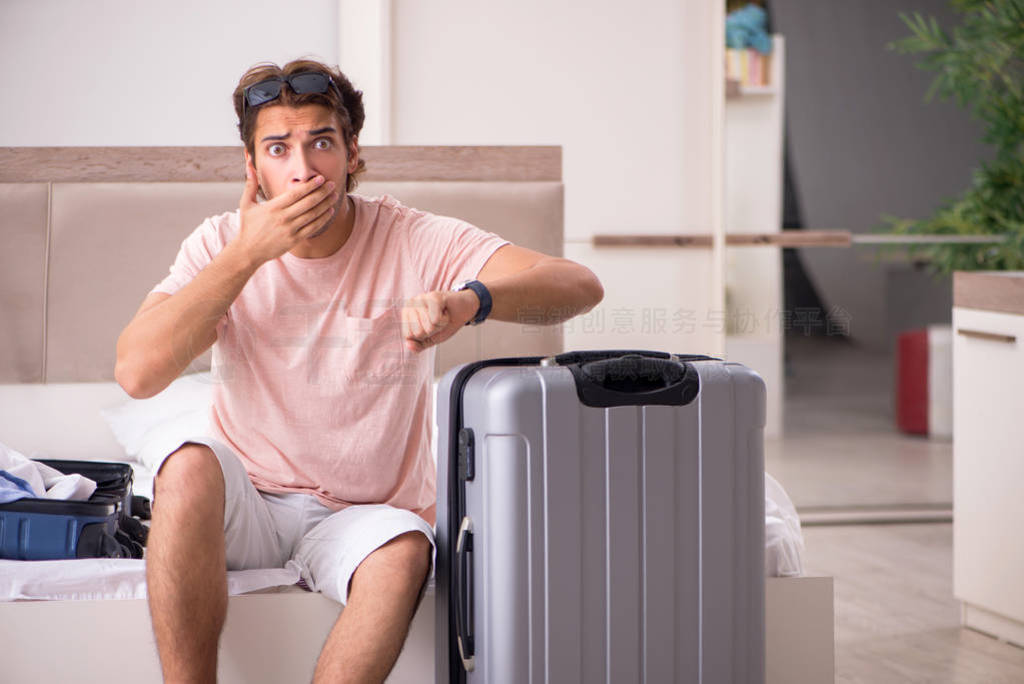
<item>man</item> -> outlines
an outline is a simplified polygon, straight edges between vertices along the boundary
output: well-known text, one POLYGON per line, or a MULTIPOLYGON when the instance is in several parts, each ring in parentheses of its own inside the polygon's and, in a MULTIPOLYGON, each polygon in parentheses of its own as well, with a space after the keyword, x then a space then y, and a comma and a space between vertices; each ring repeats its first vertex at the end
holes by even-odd
POLYGON ((584 314, 601 300, 604 290, 586 267, 522 248, 465 222, 410 209, 389 196, 370 198, 350 194, 364 165, 357 141, 365 117, 360 93, 338 69, 307 59, 284 65, 259 64, 244 74, 233 94, 248 174, 238 210, 206 219, 184 242, 169 275, 151 291, 118 340, 115 377, 130 395, 140 398, 156 395, 212 344, 215 381, 210 435, 195 435, 169 454, 158 469, 147 560, 150 611, 165 681, 215 681, 218 639, 226 614, 226 569, 274 567, 296 559, 309 586, 346 605, 317 659, 315 681, 382 682, 396 661, 432 566, 435 476, 430 450, 430 388, 434 346, 484 317, 513 322, 520 307, 584 314))

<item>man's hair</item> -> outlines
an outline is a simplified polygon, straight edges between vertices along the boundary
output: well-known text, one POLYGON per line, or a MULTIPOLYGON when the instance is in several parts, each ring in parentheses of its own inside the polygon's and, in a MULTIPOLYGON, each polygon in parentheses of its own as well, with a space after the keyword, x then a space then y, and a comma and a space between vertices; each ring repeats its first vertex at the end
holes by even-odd
MULTIPOLYGON (((255 126, 258 114, 261 108, 277 105, 298 107, 309 104, 321 104, 334 112, 339 123, 347 157, 354 138, 358 149, 358 136, 364 123, 365 117, 361 91, 355 89, 350 81, 339 69, 311 59, 299 59, 288 62, 282 67, 270 62, 261 62, 249 68, 241 78, 233 93, 233 102, 238 122, 240 137, 250 155, 255 157, 255 126), (243 99, 245 89, 249 86, 270 78, 289 76, 301 72, 320 72, 330 77, 341 94, 329 87, 326 93, 295 94, 287 83, 283 83, 279 97, 263 105, 245 107, 245 115, 243 119, 243 99)), ((360 157, 356 171, 348 176, 346 191, 351 192, 358 184, 356 177, 365 171, 365 161, 360 157)))

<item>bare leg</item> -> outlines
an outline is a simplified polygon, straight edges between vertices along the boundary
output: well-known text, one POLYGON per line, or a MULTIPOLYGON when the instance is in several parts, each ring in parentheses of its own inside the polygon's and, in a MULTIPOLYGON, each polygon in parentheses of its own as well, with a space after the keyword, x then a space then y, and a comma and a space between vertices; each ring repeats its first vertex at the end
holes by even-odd
POLYGON ((365 558, 352 576, 347 604, 332 630, 318 660, 314 682, 375 682, 383 682, 397 660, 407 635, 420 591, 426 581, 430 567, 431 543, 421 532, 408 532, 390 541, 365 558))
POLYGON ((223 527, 225 498, 223 475, 218 460, 208 447, 188 442, 166 459, 156 479, 151 528, 148 542, 146 568, 150 612, 165 683, 215 682, 218 639, 226 617, 227 603, 225 547, 223 527))

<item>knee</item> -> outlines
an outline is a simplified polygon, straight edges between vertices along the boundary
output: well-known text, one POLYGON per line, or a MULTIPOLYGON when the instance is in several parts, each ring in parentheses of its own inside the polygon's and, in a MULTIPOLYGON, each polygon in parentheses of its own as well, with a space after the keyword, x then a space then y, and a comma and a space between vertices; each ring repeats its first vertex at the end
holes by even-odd
POLYGON ((418 588, 425 583, 431 567, 432 545, 426 536, 421 532, 412 531, 403 534, 389 541, 370 554, 357 569, 352 578, 351 585, 355 586, 361 574, 387 575, 393 578, 418 588))
POLYGON ((224 491, 224 480, 219 461, 209 446, 195 443, 186 443, 167 457, 159 469, 154 484, 154 498, 182 500, 210 500, 223 499, 224 491))
POLYGON ((422 532, 411 531, 403 534, 391 540, 380 548, 388 550, 392 557, 392 562, 403 567, 410 568, 412 576, 417 577, 425 575, 430 568, 432 551, 432 544, 422 532))

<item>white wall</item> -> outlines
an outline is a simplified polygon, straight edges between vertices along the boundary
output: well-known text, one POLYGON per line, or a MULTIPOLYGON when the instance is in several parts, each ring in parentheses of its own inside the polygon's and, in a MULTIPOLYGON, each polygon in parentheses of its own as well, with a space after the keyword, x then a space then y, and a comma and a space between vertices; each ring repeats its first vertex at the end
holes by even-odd
POLYGON ((713 79, 723 77, 714 59, 716 42, 721 44, 721 7, 702 1, 655 0, 627 6, 618 1, 525 0, 505 2, 395 0, 391 11, 392 79, 391 143, 400 145, 435 144, 470 145, 562 145, 566 193, 566 256, 592 267, 605 284, 606 300, 591 316, 593 332, 584 335, 582 321, 566 329, 569 347, 651 347, 670 351, 720 353, 724 330, 708 317, 717 297, 711 253, 707 250, 593 249, 588 242, 594 233, 709 233, 722 216, 715 211, 714 160, 721 158, 721 138, 714 135, 713 79), (663 334, 648 325, 663 316, 668 320, 663 334))
POLYGON ((685 227, 707 230, 711 212, 705 198, 710 191, 710 179, 684 163, 687 154, 697 159, 709 155, 706 122, 700 121, 701 130, 687 130, 686 116, 703 108, 690 106, 705 90, 702 71, 710 57, 692 63, 686 46, 705 26, 694 26, 684 3, 673 0, 655 0, 628 7, 616 0, 598 0, 585 4, 563 0, 525 0, 502 2, 396 0, 393 12, 394 90, 393 143, 398 144, 547 144, 564 146, 568 238, 585 238, 596 232, 676 232, 685 227))
POLYGON ((241 74, 254 63, 266 60, 281 62, 309 54, 336 63, 338 52, 337 0, 249 0, 245 2, 182 0, 171 2, 141 2, 130 0, 92 0, 83 3, 63 0, 1 0, 0 7, 0 85, 3 95, 0 111, 0 146, 215 145, 240 145, 230 96, 241 74))

